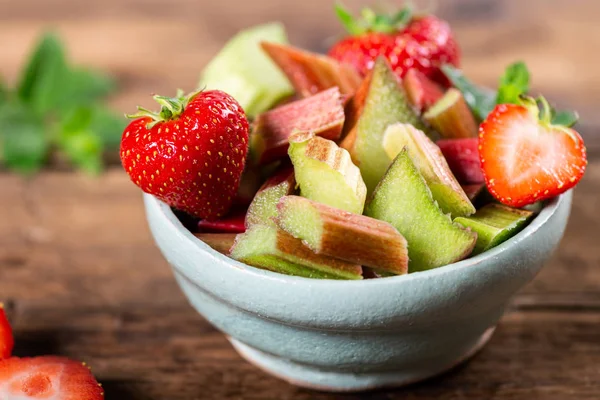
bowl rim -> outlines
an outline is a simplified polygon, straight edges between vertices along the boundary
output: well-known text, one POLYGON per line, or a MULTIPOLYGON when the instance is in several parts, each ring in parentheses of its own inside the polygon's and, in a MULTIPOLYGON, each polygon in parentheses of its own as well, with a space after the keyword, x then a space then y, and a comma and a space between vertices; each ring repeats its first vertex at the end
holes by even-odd
MULTIPOLYGON (((521 232, 492 249, 475 256, 437 268, 401 275, 376 279, 348 280, 318 279, 287 275, 251 266, 231 258, 214 250, 199 239, 181 223, 168 205, 152 195, 144 192, 144 200, 147 211, 156 210, 163 224, 167 224, 176 232, 179 239, 187 241, 189 245, 206 254, 214 260, 219 262, 219 268, 229 268, 231 273, 245 274, 247 278, 252 278, 297 285, 309 284, 313 287, 323 285, 330 287, 332 285, 353 287, 357 285, 394 285, 441 276, 485 263, 489 260, 504 255, 508 255, 511 248, 534 234, 543 227, 564 203, 569 203, 572 197, 572 189, 562 194, 549 200, 538 214, 521 232)), ((187 277, 187 273, 178 266, 172 266, 187 277)))

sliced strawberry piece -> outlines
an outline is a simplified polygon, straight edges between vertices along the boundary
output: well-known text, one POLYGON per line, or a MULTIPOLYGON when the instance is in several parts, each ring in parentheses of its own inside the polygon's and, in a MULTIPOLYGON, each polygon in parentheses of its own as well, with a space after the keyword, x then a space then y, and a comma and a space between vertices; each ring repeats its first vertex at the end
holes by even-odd
POLYGON ((262 42, 262 47, 271 58, 280 68, 288 78, 298 93, 303 97, 307 97, 329 88, 337 86, 342 94, 352 95, 361 83, 361 78, 358 72, 351 66, 341 63, 330 57, 319 54, 306 51, 290 46, 267 42, 262 42))
POLYGON ((245 232, 245 225, 246 209, 238 209, 240 210, 235 210, 226 216, 220 219, 212 221, 210 220, 200 220, 198 223, 198 229, 200 232, 217 233, 241 233, 245 232))
POLYGON ((259 164, 265 164, 287 156, 288 142, 289 136, 295 132, 310 132, 331 140, 336 140, 340 137, 345 118, 344 109, 344 102, 338 87, 334 87, 307 98, 289 103, 259 115, 256 121, 251 140, 252 155, 259 164))
POLYGON ((420 111, 425 111, 443 97, 444 93, 440 85, 430 79, 423 73, 416 69, 412 68, 406 72, 406 74, 402 80, 403 86, 408 96, 410 102, 420 111))
POLYGON ((14 345, 14 339, 11 327, 8 320, 2 303, 0 303, 0 360, 7 358, 11 356, 14 345))
POLYGON ((521 105, 507 104, 497 105, 480 127, 480 159, 489 192, 502 203, 514 207, 519 207, 556 196, 575 186, 583 176, 587 164, 586 151, 582 137, 574 130, 560 125, 552 125, 550 121, 551 115, 550 108, 545 99, 541 98, 542 110, 540 111, 535 100, 527 97, 521 105))
POLYGON ((104 398, 104 391, 85 364, 62 357, 48 356, 30 358, 19 358, 15 357, 0 361, 0 399, 49 399, 72 400, 100 400, 104 398))
POLYGON ((483 183, 485 180, 480 163, 478 146, 479 142, 477 138, 467 138, 463 139, 442 139, 435 142, 441 150, 452 172, 460 183, 465 184, 470 184, 483 183))

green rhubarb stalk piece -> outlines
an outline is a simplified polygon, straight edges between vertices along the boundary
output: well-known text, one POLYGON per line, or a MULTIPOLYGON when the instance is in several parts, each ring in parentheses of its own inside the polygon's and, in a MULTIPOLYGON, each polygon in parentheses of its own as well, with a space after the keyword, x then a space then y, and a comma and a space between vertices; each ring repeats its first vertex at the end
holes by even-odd
POLYGON ((350 153, 360 169, 369 193, 373 190, 384 174, 392 161, 384 150, 383 143, 384 132, 389 125, 399 122, 412 124, 419 129, 427 132, 427 129, 408 100, 407 96, 386 60, 380 57, 375 63, 369 82, 369 88, 362 111, 355 128, 356 134, 350 153))
POLYGON ((472 230, 477 233, 477 242, 473 251, 473 255, 479 254, 492 248, 500 244, 516 234, 522 229, 534 214, 533 212, 525 210, 513 208, 500 204, 493 203, 480 208, 473 216, 456 218, 454 221, 472 230))
POLYGON ((261 46, 287 77, 301 97, 309 97, 321 91, 337 86, 343 95, 353 95, 361 82, 361 77, 352 66, 340 63, 331 57, 307 51, 291 46, 265 41, 261 46))
POLYGON ((365 214, 371 217, 388 222, 398 230, 406 239, 408 243, 409 265, 409 272, 428 270, 449 264, 465 258, 470 254, 477 240, 477 234, 457 224, 453 224, 449 216, 443 213, 433 199, 432 194, 425 181, 409 155, 408 150, 403 149, 398 155, 375 190, 370 201, 366 206, 365 214))
POLYGON ((213 249, 225 255, 228 255, 231 248, 237 235, 234 233, 195 233, 194 235, 213 249))
POLYGON ((258 164, 263 165, 282 158, 287 158, 287 154, 289 138, 294 132, 311 132, 322 137, 332 140, 340 139, 345 118, 343 100, 342 96, 338 88, 334 87, 310 97, 291 102, 259 115, 255 122, 253 131, 250 138, 251 154, 258 164))
POLYGON ((250 265, 280 273, 310 278, 325 279, 338 279, 357 280, 362 279, 362 269, 360 265, 350 263, 330 257, 316 254, 302 243, 303 242, 275 226, 261 225, 254 225, 244 233, 237 236, 230 253, 232 258, 250 265))
POLYGON ((439 147, 428 138, 423 132, 408 124, 397 123, 389 126, 384 132, 383 141, 384 150, 390 159, 394 159, 402 149, 406 148, 413 162, 427 183, 434 199, 445 213, 449 213, 454 217, 471 215, 477 211, 452 173, 439 147))
POLYGON ((278 171, 263 184, 254 197, 249 207, 246 216, 245 223, 246 229, 258 224, 275 226, 274 218, 277 214, 277 204, 280 198, 293 193, 295 188, 294 170, 290 167, 284 167, 278 171))
POLYGON ((353 213, 362 214, 366 198, 366 188, 359 169, 353 163, 349 154, 346 150, 339 147, 332 141, 314 135, 310 133, 297 133, 290 137, 289 155, 294 166, 296 181, 300 188, 301 195, 312 200, 353 213))
POLYGON ((451 88, 431 107, 427 111, 422 117, 445 138, 462 138, 477 137, 478 131, 478 125, 472 113, 461 92, 455 88, 451 88))
POLYGON ((266 40, 271 42, 284 44, 288 42, 282 23, 269 23, 251 28, 240 32, 230 39, 224 47, 209 63, 202 72, 199 84, 199 88, 216 89, 222 90, 233 96, 240 104, 250 118, 254 118, 258 114, 271 108, 281 100, 293 94, 294 90, 286 77, 260 46, 261 42, 266 40))
POLYGON ((307 246, 316 253, 341 259, 351 263, 371 267, 375 269, 387 271, 398 275, 408 273, 408 259, 407 244, 405 238, 389 223, 338 209, 298 196, 285 196, 279 201, 277 223, 279 227, 302 241, 307 246))

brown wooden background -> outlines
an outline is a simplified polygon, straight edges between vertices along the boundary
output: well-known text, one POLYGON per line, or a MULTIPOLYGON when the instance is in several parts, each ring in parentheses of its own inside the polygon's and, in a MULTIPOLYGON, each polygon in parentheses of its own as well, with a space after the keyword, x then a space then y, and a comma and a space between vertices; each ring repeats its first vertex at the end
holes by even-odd
MULTIPOLYGON (((18 355, 58 353, 87 361, 104 385, 108 399, 519 399, 600 399, 600 241, 598 191, 600 180, 600 28, 600 3, 593 0, 439 0, 439 13, 452 21, 464 52, 463 66, 479 82, 493 85, 506 63, 523 58, 533 71, 534 87, 562 106, 579 109, 583 119, 580 128, 589 146, 589 171, 576 192, 571 221, 561 247, 539 277, 518 295, 488 346, 470 364, 430 381, 399 390, 356 395, 329 395, 295 388, 262 373, 239 358, 224 339, 188 306, 158 251, 154 247, 145 224, 140 194, 117 166, 95 181, 72 173, 48 171, 28 181, 0 172, 0 300, 6 301, 16 333, 18 355)), ((298 1, 118 0, 90 1, 66 0, 0 0, 0 74, 13 82, 36 36, 46 27, 54 27, 66 38, 73 60, 111 72, 119 79, 122 92, 111 101, 115 109, 125 112, 133 111, 136 104, 151 106, 150 93, 172 94, 177 87, 192 89, 203 65, 235 31, 248 25, 276 19, 286 22, 292 42, 316 50, 325 50, 329 39, 341 31, 331 12, 331 2, 315 0, 298 1)), ((347 5, 356 6, 365 2, 346 0, 347 5)))

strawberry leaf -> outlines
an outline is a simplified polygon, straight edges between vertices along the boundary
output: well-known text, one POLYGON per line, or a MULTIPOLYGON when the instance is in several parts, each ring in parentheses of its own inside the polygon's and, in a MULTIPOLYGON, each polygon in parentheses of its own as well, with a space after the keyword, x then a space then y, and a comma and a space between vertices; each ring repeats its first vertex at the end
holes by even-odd
POLYGON ((553 108, 552 113, 551 123, 554 125, 563 125, 561 126, 571 127, 576 124, 579 119, 579 116, 577 112, 565 111, 561 111, 557 112, 553 108))
POLYGON ((496 101, 496 104, 519 104, 519 96, 528 92, 529 88, 530 74, 524 62, 519 61, 508 66, 505 71, 500 80, 496 101))
POLYGON ((495 107, 497 94, 493 91, 476 85, 466 78, 462 71, 451 65, 445 63, 441 69, 454 86, 462 92, 465 100, 477 118, 482 122, 495 107))
POLYGON ((28 175, 33 173, 40 169, 44 162, 47 156, 49 148, 49 143, 48 136, 45 134, 43 125, 41 120, 32 115, 30 110, 21 103, 16 102, 7 104, 0 108, 0 160, 10 169, 28 175))
POLYGON ((337 2, 334 7, 335 7, 335 11, 338 18, 349 34, 354 35, 359 35, 365 32, 366 30, 365 26, 350 13, 350 12, 341 2, 337 2))

